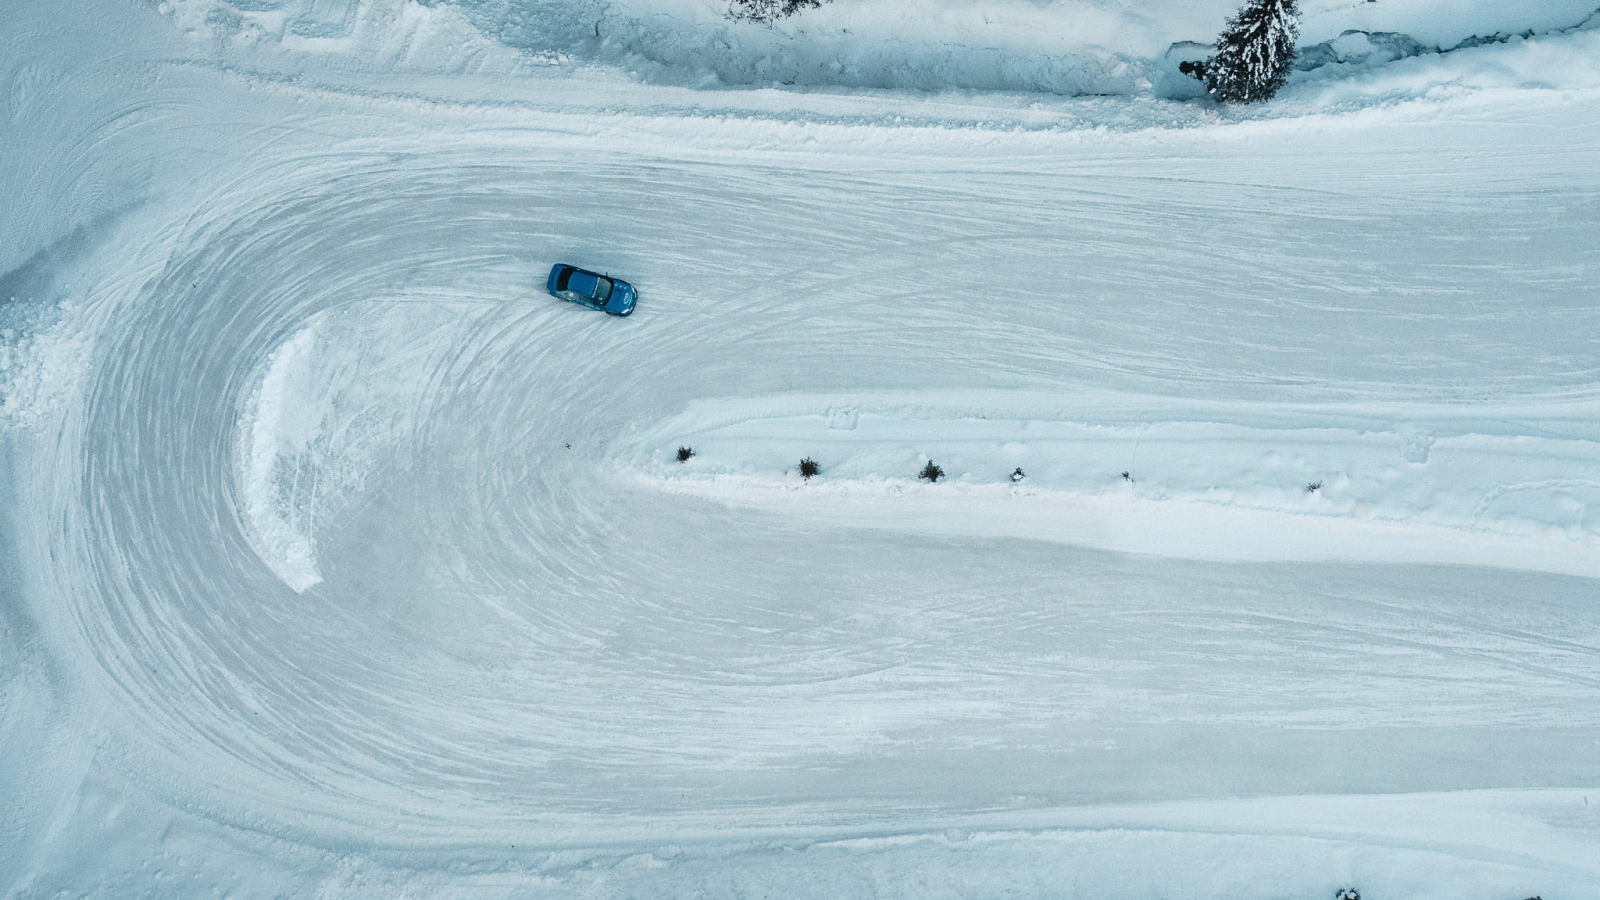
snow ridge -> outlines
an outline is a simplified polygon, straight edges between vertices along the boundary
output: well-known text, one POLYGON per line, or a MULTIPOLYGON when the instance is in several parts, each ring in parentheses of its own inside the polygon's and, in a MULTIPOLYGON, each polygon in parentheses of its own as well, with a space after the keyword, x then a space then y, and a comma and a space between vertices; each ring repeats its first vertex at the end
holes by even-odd
POLYGON ((321 582, 308 524, 292 497, 296 455, 303 453, 317 434, 320 415, 307 413, 296 380, 306 369, 317 339, 315 326, 307 326, 270 354, 265 374, 249 401, 250 413, 240 418, 240 492, 250 527, 251 544, 263 562, 291 588, 300 593, 321 582))
POLYGON ((1358 559, 1488 565, 1600 576, 1600 442, 1585 423, 1596 415, 1592 403, 1547 410, 1537 438, 1480 408, 1468 419, 1447 408, 1412 407, 1339 411, 1309 407, 1211 408, 1150 398, 1074 396, 1070 404, 1044 397, 893 398, 861 394, 702 403, 656 427, 630 452, 645 481, 661 489, 817 518, 894 529, 1024 538, 1196 559, 1358 559), (949 483, 919 486, 913 474, 930 459, 948 472, 949 483), (807 483, 793 472, 801 455, 813 456, 826 471, 807 483), (689 445, 696 455, 681 465, 673 453, 689 445))

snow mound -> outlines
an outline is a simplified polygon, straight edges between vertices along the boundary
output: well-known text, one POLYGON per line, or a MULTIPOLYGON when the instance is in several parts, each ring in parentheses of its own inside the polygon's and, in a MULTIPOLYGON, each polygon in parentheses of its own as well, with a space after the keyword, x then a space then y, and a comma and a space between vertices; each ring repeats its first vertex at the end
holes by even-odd
POLYGON ((89 339, 76 331, 65 320, 58 320, 44 328, 34 331, 14 320, 28 316, 8 316, 0 319, 0 427, 27 429, 37 427, 62 409, 75 389, 81 373, 87 369, 91 346, 89 339))
POLYGON ((251 399, 252 413, 240 419, 240 444, 242 455, 239 478, 243 506, 251 526, 252 546, 265 564, 291 588, 300 593, 321 582, 312 545, 310 513, 295 498, 299 460, 318 436, 323 411, 314 405, 307 377, 316 340, 315 327, 306 327, 270 355, 267 371, 251 399))
MULTIPOLYGON (((1044 540, 1123 551, 1215 560, 1354 559, 1475 564, 1600 576, 1600 445, 1586 427, 1535 436, 1482 416, 1466 421, 1444 409, 1367 410, 1360 416, 1308 409, 1165 405, 1151 398, 1098 399, 1073 408, 1026 396, 946 400, 865 396, 702 402, 653 431, 638 463, 650 484, 735 505, 775 507, 850 524, 915 531, 1044 540), (949 476, 937 486, 916 483, 916 473, 931 459, 949 476), (824 472, 803 486, 795 470, 801 456, 815 458, 824 472), (695 456, 685 465, 676 461, 679 446, 692 446, 695 456)), ((1578 423, 1586 413, 1574 408, 1565 417, 1578 423)))

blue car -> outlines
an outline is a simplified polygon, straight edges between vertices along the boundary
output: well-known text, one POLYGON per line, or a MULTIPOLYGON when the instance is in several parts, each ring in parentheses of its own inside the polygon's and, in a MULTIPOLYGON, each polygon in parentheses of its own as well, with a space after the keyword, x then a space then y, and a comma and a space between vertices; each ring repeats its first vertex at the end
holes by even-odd
POLYGON ((553 296, 617 316, 629 316, 635 307, 637 292, 634 287, 623 281, 565 264, 557 264, 552 269, 547 280, 547 289, 553 296))

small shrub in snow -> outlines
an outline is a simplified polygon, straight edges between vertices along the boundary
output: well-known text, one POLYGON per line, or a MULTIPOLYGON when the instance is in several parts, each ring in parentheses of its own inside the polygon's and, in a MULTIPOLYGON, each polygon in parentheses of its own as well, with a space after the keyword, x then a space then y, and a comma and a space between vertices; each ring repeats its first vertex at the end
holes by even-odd
POLYGON ((681 463, 685 463, 695 455, 692 448, 685 446, 680 446, 677 451, 677 460, 681 463))
POLYGON ((735 20, 746 20, 769 23, 781 18, 786 18, 806 9, 814 9, 820 7, 825 0, 730 0, 729 17, 735 20))
POLYGON ((1298 33, 1296 0, 1249 0, 1228 23, 1218 39, 1216 53, 1206 62, 1183 62, 1179 70, 1204 82, 1210 94, 1225 103, 1249 103, 1270 99, 1286 82, 1295 58, 1298 33))
POLYGON ((1122 471, 1121 474, 1121 478, 1125 481, 1131 482, 1131 475, 1129 471, 1122 471))
MULTIPOLYGON (((1306 485, 1306 493, 1315 493, 1320 491, 1323 486, 1323 482, 1319 480, 1320 481, 1313 482, 1306 485)), ((1359 898, 1353 898, 1353 900, 1359 900, 1359 898)))
POLYGON ((802 478, 808 480, 819 473, 819 468, 817 463, 808 456, 800 461, 799 466, 799 471, 802 478))
POLYGON ((1011 475, 1011 480, 1015 483, 1021 482, 1026 476, 1022 469, 1019 466, 1011 475))
POLYGON ((1343 888, 1336 893, 1335 900, 1360 900, 1360 894, 1355 888, 1343 888))
POLYGON ((930 460, 924 467, 919 474, 919 478, 931 482, 937 482, 944 474, 943 469, 930 460))

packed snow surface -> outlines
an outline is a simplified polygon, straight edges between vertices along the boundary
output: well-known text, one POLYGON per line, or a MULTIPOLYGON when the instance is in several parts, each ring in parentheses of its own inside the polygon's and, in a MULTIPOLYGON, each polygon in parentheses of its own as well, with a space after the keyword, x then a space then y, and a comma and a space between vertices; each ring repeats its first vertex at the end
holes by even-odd
POLYGON ((1379 38, 1346 38, 1337 61, 1298 73, 1278 101, 1245 111, 1166 99, 1170 45, 1213 39, 1232 2, 839 2, 772 27, 730 22, 711 0, 461 3, 164 0, 152 6, 85 0, 73 14, 28 0, 0 39, 0 473, 0 892, 9 897, 1185 897, 1600 898, 1600 27, 1592 3, 1304 2, 1306 41, 1402 33, 1428 52, 1356 59, 1379 38), (546 296, 543 276, 558 260, 617 274, 641 289, 634 316, 616 320, 546 296))

